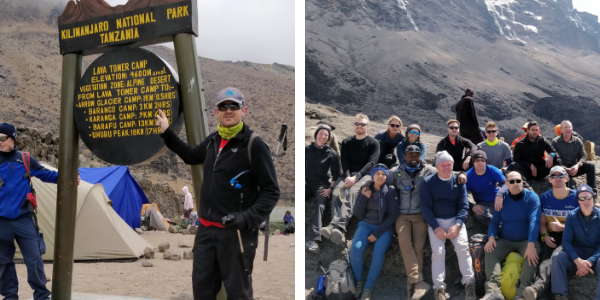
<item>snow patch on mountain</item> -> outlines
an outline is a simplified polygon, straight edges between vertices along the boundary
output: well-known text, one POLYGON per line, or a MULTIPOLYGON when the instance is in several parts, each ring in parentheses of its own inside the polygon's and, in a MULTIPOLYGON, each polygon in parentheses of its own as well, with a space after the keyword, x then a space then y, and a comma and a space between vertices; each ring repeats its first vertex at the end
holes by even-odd
POLYGON ((408 1, 406 0, 397 0, 398 4, 398 5, 402 10, 406 11, 408 19, 414 27, 415 31, 417 31, 418 33, 419 30, 410 14, 406 8, 408 1))

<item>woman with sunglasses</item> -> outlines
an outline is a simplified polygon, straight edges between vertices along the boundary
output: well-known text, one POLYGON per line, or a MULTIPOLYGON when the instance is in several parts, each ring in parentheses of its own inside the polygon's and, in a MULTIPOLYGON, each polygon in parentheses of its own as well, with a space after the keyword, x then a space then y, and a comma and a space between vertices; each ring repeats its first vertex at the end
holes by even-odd
POLYGON ((400 164, 404 163, 404 153, 406 149, 409 145, 414 145, 418 146, 421 150, 421 155, 420 157, 421 161, 425 161, 427 151, 426 144, 422 143, 420 139, 420 135, 421 131, 420 126, 416 124, 412 124, 407 127, 405 134, 406 137, 398 143, 397 148, 397 154, 400 161, 400 164))
POLYGON ((400 118, 394 115, 387 120, 388 127, 386 131, 378 133, 374 138, 379 141, 380 145, 380 155, 377 163, 385 164, 389 169, 392 164, 396 163, 397 159, 394 151, 400 141, 402 141, 405 137, 401 134, 401 130, 402 122, 400 118))
POLYGON ((387 179, 390 175, 386 166, 382 164, 377 164, 370 173, 372 181, 361 187, 361 191, 356 200, 356 203, 353 209, 353 214, 358 217, 359 221, 358 228, 353 238, 350 257, 352 269, 354 273, 356 282, 356 290, 355 299, 370 300, 372 291, 376 280, 382 268, 385 253, 389 247, 395 230, 394 225, 399 212, 399 203, 397 197, 397 193, 395 189, 385 184, 387 179), (366 282, 363 276, 363 255, 365 250, 372 242, 374 245, 370 267, 366 282))

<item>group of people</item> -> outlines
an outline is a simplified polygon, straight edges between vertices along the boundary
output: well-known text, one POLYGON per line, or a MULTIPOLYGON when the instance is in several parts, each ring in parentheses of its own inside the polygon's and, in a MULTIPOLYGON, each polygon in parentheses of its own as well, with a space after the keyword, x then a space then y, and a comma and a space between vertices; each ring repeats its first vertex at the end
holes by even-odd
MULTIPOLYGON (((383 262, 384 255, 396 235, 406 268, 408 299, 420 299, 432 287, 423 279, 423 254, 426 238, 429 237, 432 252, 431 263, 435 300, 445 300, 445 242, 450 239, 456 253, 467 299, 477 299, 473 266, 465 220, 467 216, 488 227, 488 240, 485 246, 485 299, 505 299, 500 292, 501 264, 510 252, 519 252, 525 259, 514 299, 535 299, 550 289, 557 299, 568 299, 567 270, 575 270, 580 277, 600 270, 597 260, 600 255, 600 210, 594 206, 596 195, 595 165, 587 161, 582 138, 573 131, 573 125, 568 121, 561 122, 561 134, 550 142, 541 137, 539 123, 531 121, 526 124, 526 135, 517 140, 512 151, 510 145, 498 139, 498 127, 493 121, 485 125, 485 140, 480 129, 466 129, 466 138, 460 120, 452 119, 447 122, 448 135, 437 144, 434 166, 425 161, 427 149, 420 139, 421 129, 417 124, 407 125, 405 133, 401 134, 402 121, 394 115, 387 122, 387 130, 372 137, 368 135, 369 119, 362 113, 353 118, 354 135, 343 140, 339 149, 335 142, 334 127, 329 120, 321 120, 314 133, 315 141, 305 148, 305 183, 306 197, 315 199, 316 207, 307 236, 306 250, 315 253, 320 253, 319 242, 324 238, 339 244, 346 244, 347 226, 353 214, 359 219, 358 228, 352 239, 350 258, 356 282, 356 299, 369 300, 383 262), (539 196, 528 188, 527 181, 542 180, 547 177, 553 188, 539 196), (363 253, 371 243, 374 247, 368 276, 363 276, 363 253), (325 227, 322 223, 323 210, 331 197, 332 219, 325 227), (587 175, 587 184, 581 184, 575 191, 573 177, 587 175), (468 201, 467 192, 472 194, 475 204, 468 201)), ((463 107, 472 107, 472 93, 466 92, 457 106, 457 116, 471 113, 463 107)), ((600 299, 600 288, 595 298, 600 299)))

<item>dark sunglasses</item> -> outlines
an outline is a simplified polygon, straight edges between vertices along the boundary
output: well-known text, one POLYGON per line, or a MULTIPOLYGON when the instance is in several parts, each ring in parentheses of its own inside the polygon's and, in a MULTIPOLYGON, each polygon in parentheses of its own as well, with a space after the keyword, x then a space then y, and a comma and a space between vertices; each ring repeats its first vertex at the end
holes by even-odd
POLYGON ((7 141, 9 137, 7 136, 0 136, 0 142, 6 142, 7 141))
POLYGON ((460 128, 457 126, 451 126, 447 128, 449 128, 449 129, 453 130, 457 130, 460 128))
POLYGON ((578 198, 578 201, 583 202, 583 201, 592 200, 593 198, 593 196, 588 196, 586 197, 578 198))
POLYGON ((230 111, 236 111, 242 108, 242 105, 234 103, 230 104, 221 104, 217 105, 218 110, 223 112, 227 111, 228 108, 232 110, 230 111))
POLYGON ((490 133, 495 133, 498 131, 496 130, 488 130, 485 132, 490 133))
POLYGON ((558 175, 551 175, 550 178, 552 179, 561 178, 561 179, 566 177, 566 175, 562 174, 558 175))
POLYGON ((391 127, 400 128, 400 125, 393 124, 389 124, 391 127))
POLYGON ((355 126, 359 126, 364 127, 368 125, 365 123, 355 122, 354 124, 355 126))
POLYGON ((418 131, 410 130, 409 133, 412 134, 419 136, 420 134, 420 132, 418 131))
POLYGON ((520 183, 523 181, 519 179, 516 180, 509 180, 509 183, 512 184, 516 183, 520 183))

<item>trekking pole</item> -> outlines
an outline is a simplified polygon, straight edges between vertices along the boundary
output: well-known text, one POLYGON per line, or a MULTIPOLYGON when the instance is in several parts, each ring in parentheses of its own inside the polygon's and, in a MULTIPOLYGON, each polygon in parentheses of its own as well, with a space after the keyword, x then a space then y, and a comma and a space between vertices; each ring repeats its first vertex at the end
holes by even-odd
POLYGON ((237 232, 240 246, 241 254, 244 266, 244 269, 247 274, 249 274, 249 265, 247 260, 244 254, 244 250, 241 235, 240 231, 238 228, 237 232))
MULTIPOLYGON (((278 138, 278 144, 276 150, 275 156, 273 159, 274 166, 276 161, 276 160, 280 146, 283 142, 283 148, 285 152, 287 149, 287 124, 283 123, 280 130, 280 134, 278 138)), ((267 216, 267 218, 265 222, 265 237, 264 256, 263 261, 267 261, 268 255, 268 244, 270 232, 269 230, 270 224, 270 216, 267 216)))

